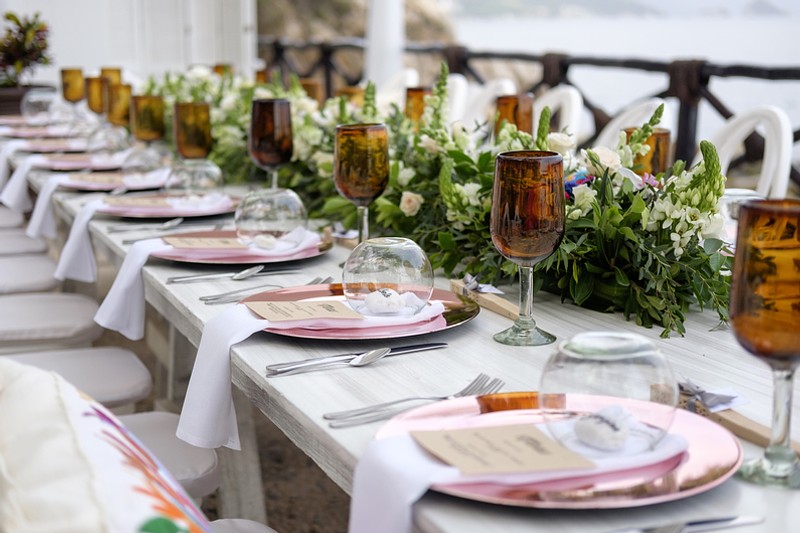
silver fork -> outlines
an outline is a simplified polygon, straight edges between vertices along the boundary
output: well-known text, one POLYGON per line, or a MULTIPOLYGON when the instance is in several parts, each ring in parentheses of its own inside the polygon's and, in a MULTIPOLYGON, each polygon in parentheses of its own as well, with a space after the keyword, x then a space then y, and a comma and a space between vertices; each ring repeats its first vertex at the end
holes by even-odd
MULTIPOLYGON (((323 418, 329 420, 340 420, 367 415, 393 407, 406 402, 417 401, 433 401, 457 398, 476 394, 490 383, 498 380, 494 380, 482 372, 465 387, 459 391, 450 395, 440 396, 431 396, 409 397, 360 408, 323 414, 323 418)), ((504 382, 500 382, 501 387, 504 382)))
MULTIPOLYGON (((275 287, 280 288, 280 285, 270 284, 264 284, 225 292, 212 295, 201 296, 199 300, 203 301, 206 305, 214 305, 227 303, 238 302, 245 293, 255 290, 268 287, 275 287)), ((317 277, 304 285, 312 285, 330 283, 334 280, 332 277, 323 278, 317 277)))

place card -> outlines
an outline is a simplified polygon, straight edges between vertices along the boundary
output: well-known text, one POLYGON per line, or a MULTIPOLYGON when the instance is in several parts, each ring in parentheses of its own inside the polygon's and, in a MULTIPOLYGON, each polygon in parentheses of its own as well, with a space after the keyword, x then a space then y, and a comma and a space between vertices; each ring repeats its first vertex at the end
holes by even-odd
POLYGON ((590 460, 562 446, 553 440, 532 424, 517 424, 517 425, 469 428, 452 430, 411 432, 411 435, 419 445, 442 461, 457 468, 466 475, 527 473, 543 471, 588 469, 596 465, 590 460))
POLYGON ((364 317, 343 303, 336 301, 307 301, 300 302, 282 301, 280 302, 245 302, 248 308, 261 317, 274 322, 325 319, 353 319, 360 320, 364 317))
POLYGON ((59 154, 51 154, 46 157, 48 161, 55 162, 66 162, 75 163, 84 162, 88 165, 91 164, 92 156, 88 154, 82 153, 73 153, 71 154, 61 153, 59 154))
POLYGON ((189 249, 246 249, 249 247, 242 243, 235 237, 188 237, 173 236, 161 238, 167 243, 176 248, 189 249))
POLYGON ((109 173, 78 173, 70 175, 70 181, 82 183, 92 183, 101 184, 122 185, 124 180, 122 174, 117 172, 111 172, 109 173))
POLYGON ((133 207, 168 207, 170 206, 165 197, 161 196, 131 197, 122 196, 118 197, 109 196, 109 197, 104 198, 103 202, 110 206, 133 207))

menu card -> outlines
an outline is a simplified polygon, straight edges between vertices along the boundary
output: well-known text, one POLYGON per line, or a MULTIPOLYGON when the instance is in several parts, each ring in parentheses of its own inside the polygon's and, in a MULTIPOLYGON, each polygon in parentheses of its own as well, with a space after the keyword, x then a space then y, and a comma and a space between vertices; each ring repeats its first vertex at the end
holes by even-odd
POLYGON ((584 469, 596 466, 590 460, 562 446, 531 424, 519 424, 507 426, 481 427, 451 430, 411 432, 411 435, 420 446, 444 462, 459 469, 464 475, 528 473, 542 471, 584 469))
POLYGON ((108 172, 106 173, 77 173, 70 175, 70 181, 85 183, 110 184, 117 185, 115 184, 123 185, 123 174, 116 172, 108 172))
POLYGON ((161 196, 128 197, 122 196, 118 197, 111 196, 104 198, 104 203, 111 206, 138 207, 168 207, 170 206, 165 197, 161 196))
POLYGON ((176 248, 189 249, 248 249, 248 246, 242 243, 235 237, 185 237, 174 236, 170 237, 163 237, 164 241, 176 248))
POLYGON ((364 317, 343 303, 336 301, 305 301, 299 302, 282 301, 278 302, 245 302, 248 308, 261 317, 274 322, 304 320, 327 319, 355 319, 360 320, 364 317))

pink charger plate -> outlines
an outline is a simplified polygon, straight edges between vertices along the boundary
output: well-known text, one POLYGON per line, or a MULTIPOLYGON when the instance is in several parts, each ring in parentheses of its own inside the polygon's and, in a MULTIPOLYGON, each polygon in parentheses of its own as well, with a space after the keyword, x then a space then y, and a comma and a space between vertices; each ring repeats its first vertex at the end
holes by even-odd
POLYGON ((83 170, 100 171, 115 170, 120 168, 121 164, 110 159, 106 160, 96 160, 91 154, 77 153, 75 154, 54 154, 47 156, 45 161, 37 165, 37 168, 56 171, 66 171, 83 170))
MULTIPOLYGON (((287 262, 316 257, 328 251, 332 247, 331 243, 321 242, 318 246, 299 250, 295 253, 277 256, 240 249, 215 249, 211 250, 203 249, 174 248, 170 250, 159 251, 152 253, 151 257, 179 262, 198 264, 254 264, 287 262)), ((236 230, 210 230, 208 231, 184 232, 174 234, 183 238, 236 238, 236 230)))
MULTIPOLYGON (((497 504, 520 507, 562 509, 596 509, 636 507, 678 500, 705 492, 723 483, 735 473, 743 459, 742 449, 737 439, 726 429, 712 421, 684 410, 678 409, 670 431, 687 438, 688 448, 684 453, 655 464, 640 468, 550 482, 509 486, 497 483, 441 484, 433 486, 433 490, 467 499, 497 504)), ((543 422, 541 411, 533 409, 503 411, 481 414, 475 396, 438 402, 397 415, 380 428, 376 435, 377 440, 414 431, 452 429, 481 426, 543 422)))
POLYGON ((95 175, 100 174, 107 174, 111 176, 118 176, 121 181, 110 182, 82 181, 80 177, 83 173, 71 174, 69 180, 61 184, 61 187, 82 191, 111 191, 124 186, 126 190, 135 191, 154 189, 161 187, 165 181, 156 182, 155 180, 151 182, 144 181, 140 183, 124 184, 121 180, 122 176, 122 172, 96 172, 95 175))
MULTIPOLYGON (((135 218, 149 218, 198 217, 220 215, 234 212, 239 202, 239 198, 231 197, 231 201, 223 207, 217 206, 209 206, 205 208, 195 208, 177 207, 169 205, 165 206, 146 206, 104 205, 97 210, 97 213, 107 215, 135 218)), ((138 195, 139 199, 143 197, 157 199, 175 195, 168 195, 161 193, 156 194, 138 195)))
MULTIPOLYGON (((285 336, 312 339, 361 340, 397 338, 432 333, 464 324, 476 316, 481 311, 478 305, 451 292, 434 288, 431 298, 432 302, 441 301, 446 311, 432 320, 403 325, 363 328, 311 329, 307 328, 275 329, 265 328, 267 332, 285 336)), ((341 283, 320 285, 303 286, 267 291, 247 297, 241 302, 258 301, 276 301, 331 300, 345 301, 341 283)))

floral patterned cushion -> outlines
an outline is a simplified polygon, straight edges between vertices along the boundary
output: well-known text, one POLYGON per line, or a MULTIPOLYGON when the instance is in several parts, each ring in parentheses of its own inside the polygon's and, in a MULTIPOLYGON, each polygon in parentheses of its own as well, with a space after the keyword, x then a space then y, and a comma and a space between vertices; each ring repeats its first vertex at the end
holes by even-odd
POLYGON ((212 532, 211 526, 183 489, 149 451, 107 410, 55 374, 0 358, 0 523, 5 533, 129 532, 134 533, 212 532))

